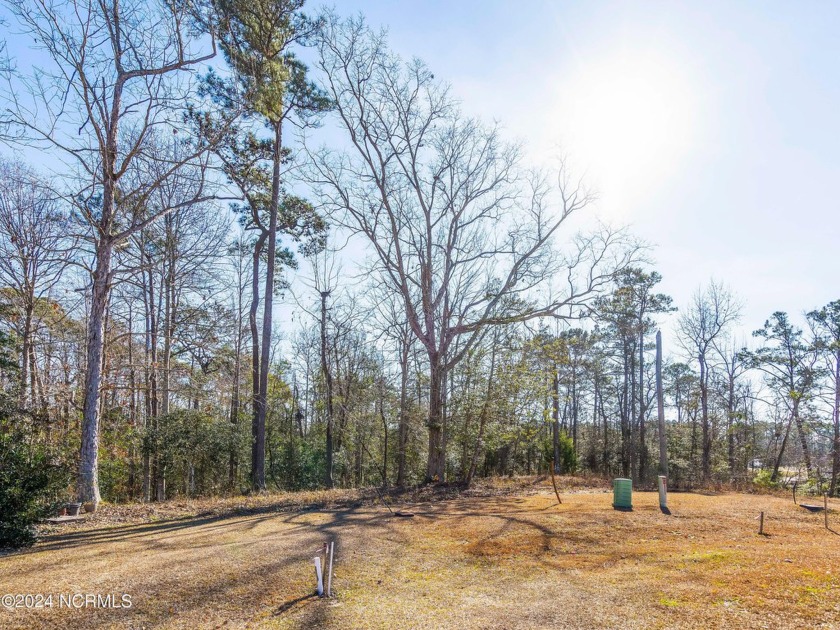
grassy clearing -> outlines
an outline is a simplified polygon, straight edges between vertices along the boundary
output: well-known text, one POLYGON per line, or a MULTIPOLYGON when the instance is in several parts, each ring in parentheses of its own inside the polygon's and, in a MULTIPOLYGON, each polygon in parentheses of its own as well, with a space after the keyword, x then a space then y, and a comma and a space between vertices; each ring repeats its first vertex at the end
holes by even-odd
MULTIPOLYGON (((840 535, 822 528, 822 514, 810 514, 783 497, 736 494, 670 494, 671 517, 659 513, 656 493, 635 493, 633 513, 614 512, 609 493, 583 488, 565 494, 559 507, 548 484, 518 481, 440 500, 421 492, 404 498, 401 505, 417 514, 413 519, 396 519, 364 493, 339 492, 174 504, 157 508, 169 515, 152 522, 142 507, 106 510, 93 521, 55 534, 29 551, 0 558, 0 593, 129 593, 133 604, 129 610, 0 610, 0 627, 171 628, 541 628, 613 628, 718 627, 771 628, 840 627, 840 535), (312 556, 326 539, 336 539, 337 555, 334 584, 338 597, 330 601, 314 599, 312 556), (766 536, 757 536, 757 513, 764 510, 766 536)), ((840 532, 840 514, 830 514, 840 532)))

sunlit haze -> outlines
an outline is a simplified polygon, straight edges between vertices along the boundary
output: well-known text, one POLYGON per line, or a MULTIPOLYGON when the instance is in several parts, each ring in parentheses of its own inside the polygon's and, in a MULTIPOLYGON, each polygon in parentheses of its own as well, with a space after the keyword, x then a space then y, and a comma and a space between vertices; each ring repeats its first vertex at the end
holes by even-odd
POLYGON ((840 134, 840 68, 837 64, 840 9, 830 4, 590 2, 573 5, 551 2, 373 2, 341 2, 341 11, 363 10, 371 23, 387 25, 392 45, 404 56, 422 57, 438 76, 450 82, 466 111, 502 123, 512 138, 524 141, 530 160, 549 169, 558 155, 567 156, 570 164, 600 196, 590 213, 614 224, 630 225, 637 235, 656 246, 652 254, 664 278, 662 286, 681 306, 696 288, 713 278, 726 283, 745 301, 741 335, 747 336, 775 310, 787 310, 798 319, 802 312, 837 298, 835 252, 840 226, 835 187, 840 178, 840 156, 835 143, 840 134))

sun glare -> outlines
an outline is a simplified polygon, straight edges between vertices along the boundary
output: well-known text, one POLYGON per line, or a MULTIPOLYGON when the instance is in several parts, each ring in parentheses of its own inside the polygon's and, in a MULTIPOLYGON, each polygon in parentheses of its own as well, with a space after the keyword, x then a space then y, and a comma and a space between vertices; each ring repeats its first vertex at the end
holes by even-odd
POLYGON ((587 170, 588 176, 605 194, 620 196, 624 201, 644 194, 670 174, 684 152, 689 149, 697 132, 695 119, 696 101, 689 80, 678 64, 663 56, 622 54, 582 67, 574 80, 568 97, 562 100, 568 104, 563 125, 567 130, 564 134, 575 161, 587 170))

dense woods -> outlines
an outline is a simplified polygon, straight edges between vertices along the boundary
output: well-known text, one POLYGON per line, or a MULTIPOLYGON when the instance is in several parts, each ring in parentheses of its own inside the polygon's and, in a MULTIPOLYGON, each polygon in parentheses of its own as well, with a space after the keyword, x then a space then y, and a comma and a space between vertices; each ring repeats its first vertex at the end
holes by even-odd
POLYGON ((683 305, 660 291, 654 251, 623 229, 570 227, 571 219, 590 212, 594 197, 565 160, 550 170, 536 170, 500 127, 467 116, 442 80, 420 61, 402 59, 389 50, 387 37, 358 18, 303 15, 302 0, 216 0, 194 3, 115 0, 98 3, 7 3, 37 52, 37 68, 10 62, 0 118, 0 332, 3 399, 0 444, 24 444, 51 466, 75 476, 60 492, 84 502, 160 501, 168 498, 254 491, 472 480, 479 476, 525 474, 587 472, 653 484, 658 470, 654 337, 665 332, 664 394, 671 484, 687 488, 727 482, 774 484, 794 476, 840 495, 840 302, 801 305, 806 314, 768 313, 766 322, 744 322, 736 291, 712 279, 683 305), (750 341, 736 338, 738 325, 756 329, 750 341))

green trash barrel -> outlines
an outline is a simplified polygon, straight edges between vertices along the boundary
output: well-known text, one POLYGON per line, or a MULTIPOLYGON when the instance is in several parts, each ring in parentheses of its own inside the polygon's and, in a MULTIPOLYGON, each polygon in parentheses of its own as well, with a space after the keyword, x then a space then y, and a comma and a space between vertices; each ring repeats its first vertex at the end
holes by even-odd
POLYGON ((613 507, 616 509, 632 509, 632 479, 618 478, 613 481, 614 497, 613 507))

